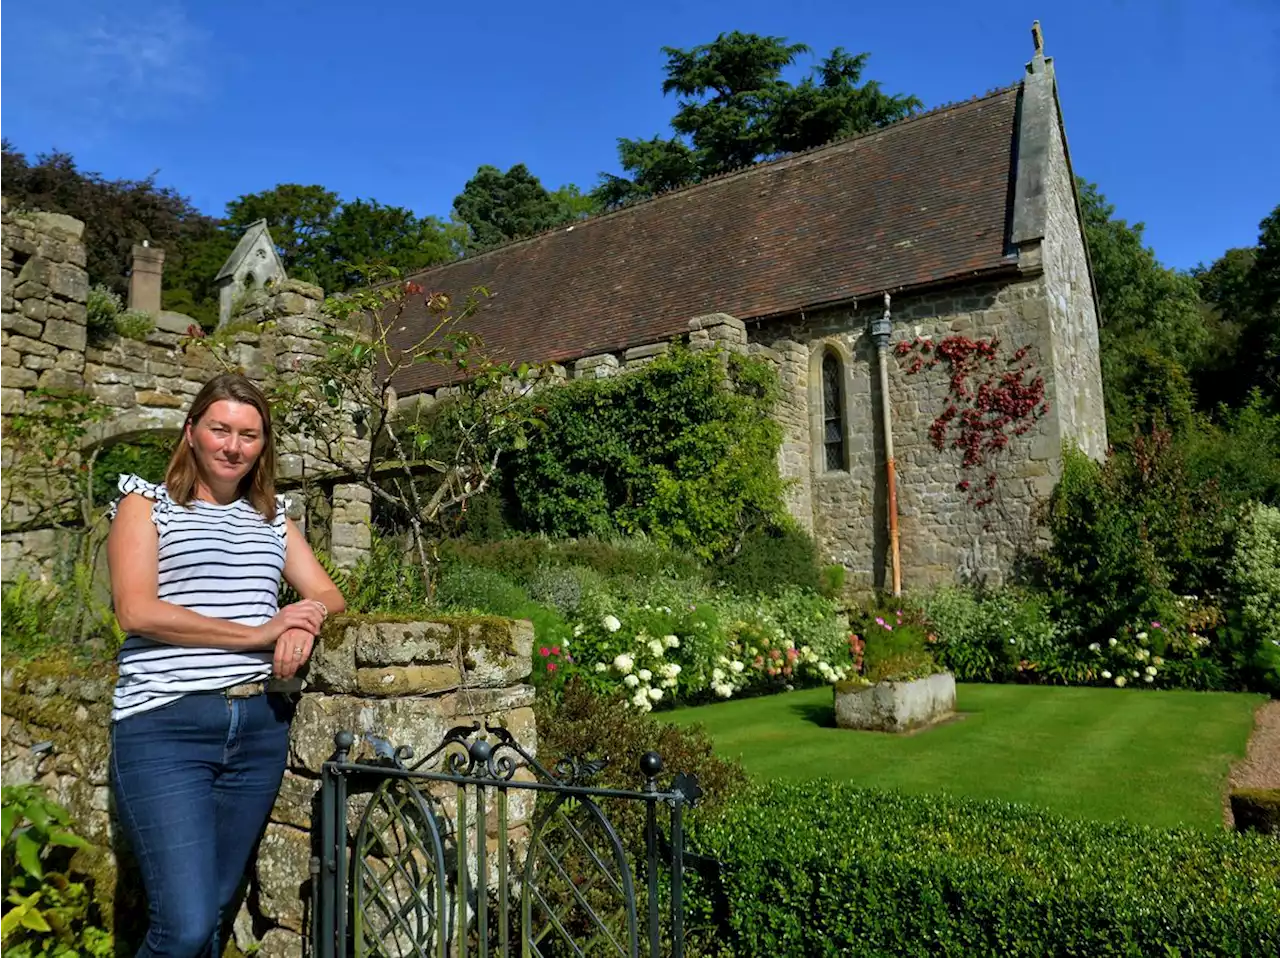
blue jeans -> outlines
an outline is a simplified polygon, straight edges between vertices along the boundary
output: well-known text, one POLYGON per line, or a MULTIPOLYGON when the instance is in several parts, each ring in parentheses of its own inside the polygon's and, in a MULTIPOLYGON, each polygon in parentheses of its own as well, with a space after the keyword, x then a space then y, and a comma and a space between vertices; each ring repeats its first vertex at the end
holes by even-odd
POLYGON ((229 699, 218 693, 186 694, 174 703, 113 723, 111 769, 120 826, 137 859, 148 901, 149 929, 138 957, 192 958, 219 953, 219 930, 233 903, 280 786, 285 766, 293 705, 283 697, 268 694, 245 699, 229 699))

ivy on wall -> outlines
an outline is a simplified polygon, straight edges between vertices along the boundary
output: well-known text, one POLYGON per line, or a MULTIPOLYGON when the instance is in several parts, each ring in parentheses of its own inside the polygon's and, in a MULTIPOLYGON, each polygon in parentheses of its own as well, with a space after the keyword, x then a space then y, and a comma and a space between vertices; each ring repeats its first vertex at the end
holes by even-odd
POLYGON ((636 535, 710 559, 730 554, 750 527, 786 523, 782 481, 777 464, 782 429, 770 414, 778 394, 777 374, 764 362, 732 354, 724 355, 675 347, 640 369, 611 378, 574 381, 537 394, 535 415, 546 424, 524 449, 511 453, 504 466, 506 493, 516 527, 557 537, 636 535))
POLYGON ((976 485, 970 477, 963 478, 956 484, 977 510, 992 504, 998 475, 989 466, 993 455, 1007 448, 1012 438, 1027 434, 1050 409, 1045 396, 1045 383, 1028 358, 1031 346, 1022 346, 1007 357, 1002 356, 999 339, 974 339, 956 334, 937 341, 922 336, 896 343, 895 354, 906 361, 906 373, 911 376, 944 364, 949 375, 948 401, 929 427, 930 440, 938 451, 951 447, 962 451, 961 469, 968 471, 981 471, 987 474, 976 485))

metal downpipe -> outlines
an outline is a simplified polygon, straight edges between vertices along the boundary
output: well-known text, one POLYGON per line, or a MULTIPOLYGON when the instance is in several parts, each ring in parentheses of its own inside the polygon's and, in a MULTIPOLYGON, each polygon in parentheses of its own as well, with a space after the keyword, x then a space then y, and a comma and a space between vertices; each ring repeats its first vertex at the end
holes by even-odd
POLYGON ((892 579, 892 592, 895 597, 901 595, 901 571, 896 482, 896 461, 894 452, 888 369, 889 361, 889 342, 891 331, 891 300, 889 292, 884 293, 884 310, 881 317, 871 321, 871 331, 877 345, 880 389, 882 402, 882 423, 886 455, 887 505, 890 544, 892 579))

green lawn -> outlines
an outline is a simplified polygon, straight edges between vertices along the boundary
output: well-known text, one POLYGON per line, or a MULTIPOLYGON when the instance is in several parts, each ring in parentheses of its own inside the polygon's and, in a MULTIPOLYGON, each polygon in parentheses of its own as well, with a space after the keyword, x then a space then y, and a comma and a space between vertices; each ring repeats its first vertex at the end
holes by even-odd
POLYGON ((830 687, 676 710, 664 716, 677 724, 702 724, 711 734, 721 755, 740 758, 751 776, 758 779, 836 778, 869 787, 919 793, 948 792, 956 795, 1030 803, 1065 815, 1102 820, 1120 818, 1160 826, 1222 827, 1221 795, 1231 763, 1243 756, 1255 709, 1266 699, 1262 695, 961 684, 956 695, 962 719, 908 737, 835 729, 830 687))

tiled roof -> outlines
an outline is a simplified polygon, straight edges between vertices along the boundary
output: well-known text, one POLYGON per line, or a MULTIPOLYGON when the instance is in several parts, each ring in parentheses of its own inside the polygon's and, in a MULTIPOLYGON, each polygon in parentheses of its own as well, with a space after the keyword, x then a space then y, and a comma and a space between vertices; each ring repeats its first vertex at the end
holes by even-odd
MULTIPOLYGON (((719 311, 746 320, 789 314, 867 295, 963 278, 1009 266, 1006 238, 1013 171, 1017 86, 900 122, 884 129, 751 168, 415 275, 415 282, 460 298, 479 285, 491 293, 467 323, 494 359, 558 363, 678 336, 692 317, 719 311)), ((442 370, 422 364, 402 372, 395 385, 402 395, 443 384, 442 370)), ((407 310, 405 342, 426 319, 407 310)))

